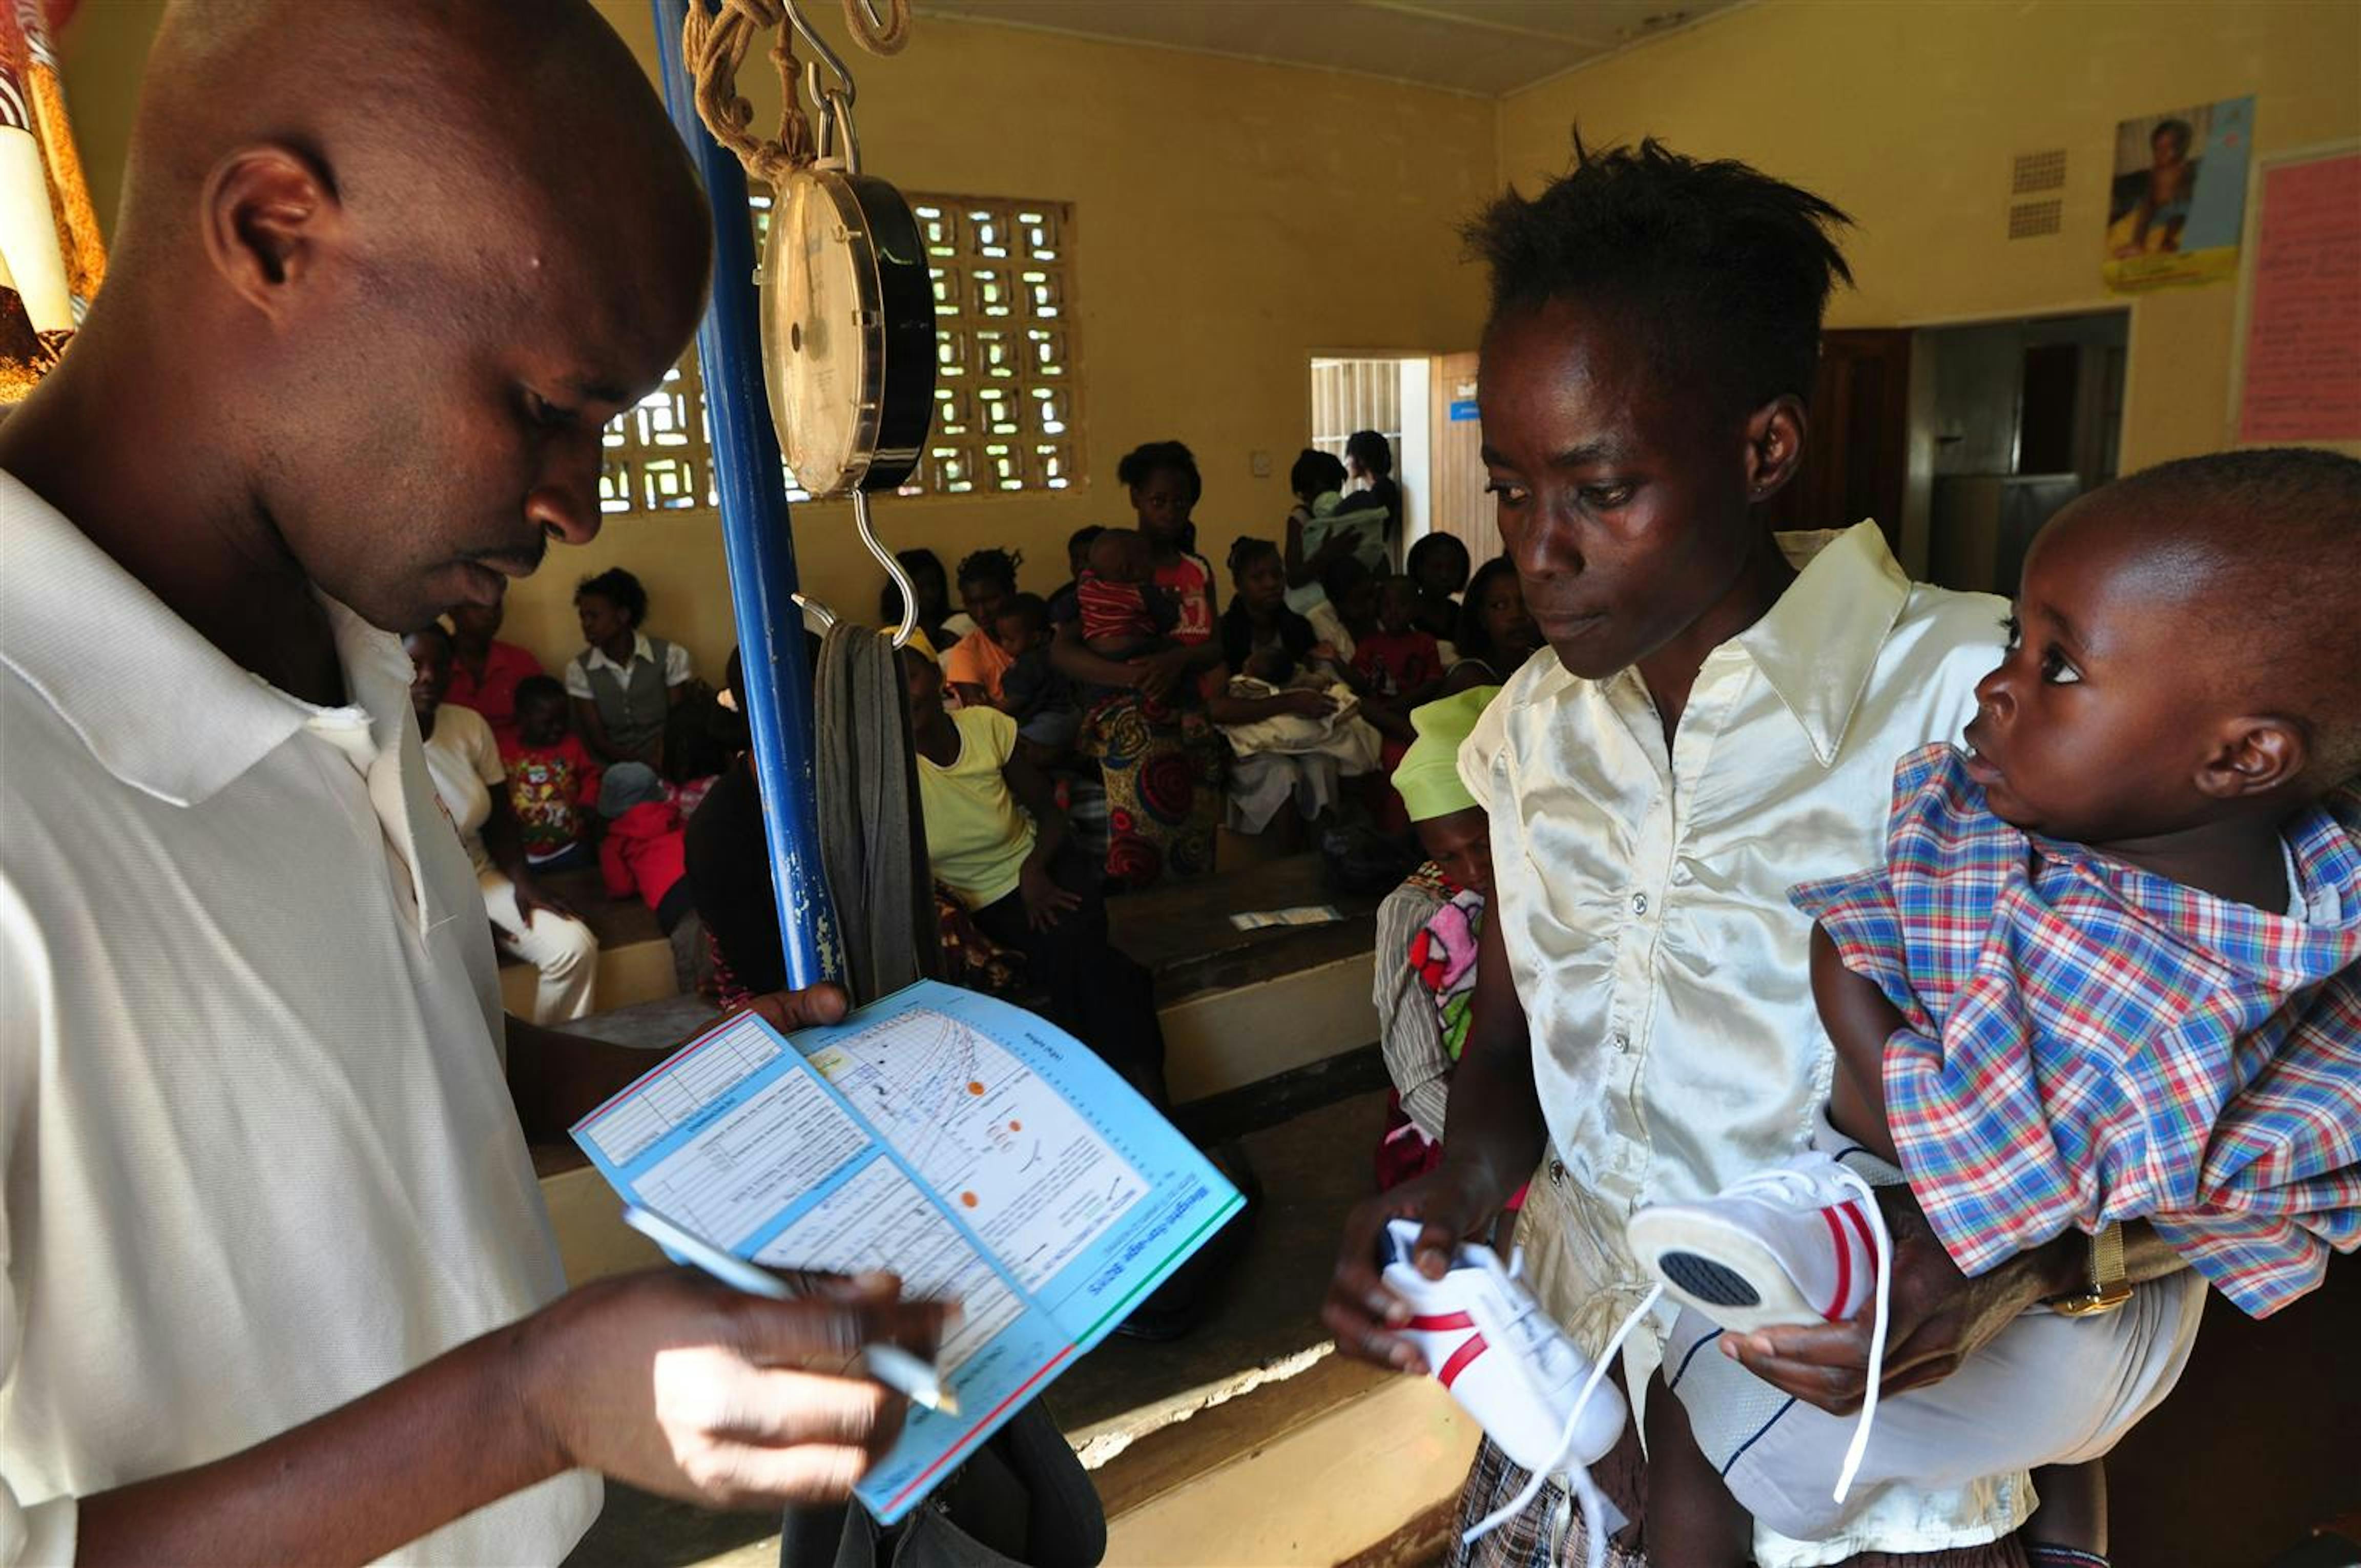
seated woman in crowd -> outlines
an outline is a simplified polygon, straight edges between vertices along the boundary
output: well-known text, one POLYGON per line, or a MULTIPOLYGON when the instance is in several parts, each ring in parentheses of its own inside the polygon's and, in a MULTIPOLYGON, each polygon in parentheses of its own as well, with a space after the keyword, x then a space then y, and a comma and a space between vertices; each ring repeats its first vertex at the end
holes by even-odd
POLYGON ((1444 677, 1445 694, 1455 694, 1480 685, 1499 685, 1523 666, 1543 645, 1542 632, 1527 610, 1518 573, 1506 556, 1493 558, 1477 570, 1466 593, 1453 652, 1444 677))
POLYGON ((694 674, 686 649, 642 631, 649 603, 646 590, 634 575, 619 567, 582 579, 574 600, 586 646, 566 665, 566 688, 574 704, 575 727, 593 753, 608 763, 635 760, 664 773, 667 726, 674 709, 684 702, 694 674))
MULTIPOLYGON (((950 601, 950 582, 941 560, 930 549, 914 548, 895 552, 895 559, 910 580, 917 600, 916 626, 939 652, 978 628, 967 614, 953 609, 950 601)), ((879 614, 881 627, 898 628, 903 613, 902 596, 896 584, 889 578, 881 590, 879 614)))
POLYGON ((1403 568, 1415 584, 1418 596, 1413 623, 1445 645, 1456 643, 1462 593, 1468 587, 1473 563, 1466 543, 1455 534, 1437 532, 1426 534, 1409 549, 1403 568))
POLYGON ((1046 1014, 1089 1047, 1151 1103, 1164 1105, 1163 1044, 1149 972, 1110 943, 1099 870, 1071 846, 1049 779, 1021 754, 1015 720, 989 706, 948 710, 939 664, 915 643, 901 650, 928 854, 936 878, 954 891, 985 937, 1024 954, 1027 980, 1049 998, 1046 1014))
POLYGON ((1015 594, 1021 554, 994 547, 971 553, 959 563, 958 586, 965 613, 980 634, 961 636, 954 645, 939 651, 945 684, 961 706, 1000 706, 1003 698, 1002 683, 1012 659, 991 633, 999 606, 1015 594))
POLYGON ((1193 876, 1211 871, 1225 747, 1201 708, 1181 701, 1222 659, 1213 637, 1217 608, 1212 568, 1190 548, 1195 533, 1191 513, 1202 493, 1202 481, 1190 449, 1177 441, 1148 444, 1128 454, 1117 467, 1149 548, 1153 584, 1172 597, 1178 614, 1169 650, 1121 663, 1093 653, 1078 620, 1059 625, 1051 654, 1059 669, 1083 685, 1108 688, 1085 708, 1079 744, 1084 754, 1098 760, 1104 776, 1110 829, 1105 868, 1110 881, 1130 887, 1147 886, 1165 875, 1193 876))
POLYGON ((1478 687, 1416 708, 1409 717, 1417 735, 1393 776, 1427 860, 1378 906, 1375 994, 1385 1060, 1393 1084, 1387 1124, 1377 1157, 1378 1185, 1385 1190, 1440 1164, 1448 1082, 1467 1037, 1476 979, 1476 958, 1492 886, 1489 823, 1457 775, 1457 751, 1499 688, 1478 687))
POLYGON ((475 710, 488 721, 497 740, 504 747, 514 741, 517 724, 517 688, 521 681, 544 674, 537 659, 524 647, 496 640, 504 614, 504 598, 489 605, 462 605, 449 613, 454 658, 445 704, 475 710))
POLYGON ((1339 779, 1370 773, 1377 765, 1380 742, 1341 679, 1341 672, 1306 619, 1286 608, 1283 557, 1272 541, 1248 538, 1237 541, 1229 556, 1234 598, 1222 618, 1218 640, 1224 662, 1208 677, 1208 708, 1232 746, 1227 819, 1232 831, 1254 835, 1271 828, 1290 801, 1307 823, 1329 815, 1340 796, 1339 779))
POLYGON ((423 740, 425 761, 438 795, 475 867, 486 908, 500 948, 532 964, 539 973, 532 1022, 544 1025, 579 1018, 592 1012, 598 948, 596 937, 569 909, 540 890, 525 862, 522 839, 511 805, 506 773, 488 724, 472 710, 445 705, 452 662, 450 636, 438 625, 430 625, 404 640, 414 668, 411 702, 423 740))
MULTIPOLYGON (((1511 674, 1460 751, 1460 778, 1488 817, 1496 869, 1467 1040, 1453 1079, 1443 1162, 1353 1214, 1323 1312, 1342 1353, 1411 1370, 1425 1359, 1400 1332, 1413 1309, 1378 1276, 1378 1238, 1389 1216, 1417 1217, 1412 1267, 1433 1281, 1538 1168, 1518 1233, 1532 1296, 1585 1356, 1598 1357, 1654 1283, 1626 1235, 1634 1207, 1663 1195, 1712 1192, 1797 1152, 1814 1124, 1834 1067, 1811 992, 1810 920, 1788 902, 1790 887, 1879 862, 1894 757, 1961 733, 2001 640, 2002 602, 1909 583, 1874 522, 1860 522, 1795 571, 1773 540, 1770 505, 1804 462, 1825 304, 1845 265, 1834 238, 1845 218, 1825 201, 1734 161, 1696 161, 1649 143, 1578 152, 1575 169, 1532 198, 1509 192, 1472 229, 1493 284, 1478 378, 1485 454, 1506 547, 1552 649, 1511 674)), ((1966 1279, 1929 1234, 1894 1236, 1886 1334, 1862 1316, 1726 1338, 1719 1346, 1787 1402, 1849 1413, 1864 1396, 1874 1340, 1905 1350, 1909 1385, 1932 1384, 1971 1361, 2015 1316, 2090 1277, 2084 1234, 1966 1279)), ((2045 1534, 2028 1475, 2015 1468, 1962 1486, 1899 1482, 1878 1488, 1834 1541, 1802 1543, 1756 1526, 1750 1555, 1773 1566, 1904 1554, 1927 1566, 2026 1562, 2018 1533, 2045 1534)), ((1510 1519, 1470 1554, 1480 1564, 1576 1560, 1594 1543, 1589 1521, 1560 1541, 1565 1486, 1531 1475, 1488 1437, 1462 1499, 1462 1528, 1510 1519)), ((1650 1559, 1680 1514, 1657 1519, 1636 1422, 1589 1475, 1623 1519, 1620 1550, 1650 1559)), ((1659 1313, 1636 1322, 1613 1369, 1635 1395, 1663 1365, 1668 1322, 1659 1313)), ((2158 1266, 2152 1236, 2126 1242, 2133 1278, 2158 1266)))

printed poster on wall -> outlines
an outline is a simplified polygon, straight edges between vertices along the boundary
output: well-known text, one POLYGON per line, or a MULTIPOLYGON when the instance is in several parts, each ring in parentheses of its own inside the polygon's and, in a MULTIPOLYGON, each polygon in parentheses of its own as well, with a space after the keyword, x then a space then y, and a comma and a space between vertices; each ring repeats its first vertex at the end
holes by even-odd
POLYGON ((2103 275, 2110 291, 2129 294, 2169 286, 2211 283, 2231 278, 2236 271, 2252 142, 2255 99, 2251 96, 2172 110, 2122 122, 2117 126, 2103 275))
POLYGON ((2261 175, 2246 330, 2237 438, 2242 443, 2361 442, 2361 150, 2266 166, 2261 175))

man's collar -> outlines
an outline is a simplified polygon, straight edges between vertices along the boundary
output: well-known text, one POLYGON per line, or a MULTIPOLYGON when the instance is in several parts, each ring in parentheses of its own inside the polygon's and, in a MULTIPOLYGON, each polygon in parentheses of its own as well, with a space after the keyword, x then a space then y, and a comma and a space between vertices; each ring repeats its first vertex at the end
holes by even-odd
MULTIPOLYGON (((628 673, 629 663, 618 663, 608 655, 603 648, 595 644, 590 646, 588 658, 585 660, 585 670, 604 665, 628 673)), ((653 662, 653 646, 645 632, 635 630, 630 663, 643 659, 653 662)))
POLYGON ((1822 766, 1832 763, 1872 674, 1880 650, 1907 603, 1911 585, 1894 558, 1876 523, 1865 521, 1827 537, 1784 594, 1762 619, 1732 641, 1754 663, 1806 734, 1822 766))
MULTIPOLYGON (((0 470, 0 662, 27 682, 79 736, 102 765, 125 783, 176 806, 199 805, 254 765, 322 711, 275 688, 224 654, 64 517, 11 475, 0 470)), ((399 643, 323 595, 356 705, 368 709, 379 745, 398 733, 409 674, 399 643)))

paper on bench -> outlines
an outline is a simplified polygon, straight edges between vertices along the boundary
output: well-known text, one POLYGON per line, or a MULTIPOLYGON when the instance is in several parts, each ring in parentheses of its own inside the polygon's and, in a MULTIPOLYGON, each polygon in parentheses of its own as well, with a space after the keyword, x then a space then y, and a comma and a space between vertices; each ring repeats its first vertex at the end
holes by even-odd
POLYGON ((1267 911, 1234 913, 1229 918, 1237 930, 1249 931, 1272 927, 1294 927, 1334 923, 1345 918, 1343 911, 1332 904, 1267 911))
POLYGON ((1033 1014, 989 998, 926 981, 852 1014, 843 1024, 783 1037, 751 1013, 725 1020, 579 1123, 573 1135, 617 1191, 739 1255, 776 1266, 848 1272, 892 1268, 911 1294, 958 1298, 965 1317, 936 1358, 965 1412, 955 1418, 913 1409, 898 1445, 858 1489, 862 1501, 886 1524, 902 1517, 972 1449, 1111 1329, 1242 1205, 1238 1194, 1192 1146, 1086 1047, 1033 1014))

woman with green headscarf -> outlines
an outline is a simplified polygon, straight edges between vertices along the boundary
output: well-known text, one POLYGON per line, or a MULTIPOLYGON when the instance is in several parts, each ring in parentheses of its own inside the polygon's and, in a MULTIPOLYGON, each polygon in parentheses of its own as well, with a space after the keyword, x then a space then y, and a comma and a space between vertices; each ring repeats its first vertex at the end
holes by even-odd
POLYGON ((1379 1187, 1388 1188, 1432 1168, 1440 1158, 1448 1080, 1466 1036, 1474 986, 1476 952, 1492 885, 1488 820, 1458 777, 1457 751, 1499 687, 1487 685, 1418 707, 1409 716, 1415 736, 1392 777, 1428 860, 1383 901, 1378 915, 1375 1001, 1380 1017, 1382 1051, 1394 1086, 1385 1134, 1376 1157, 1379 1187))

